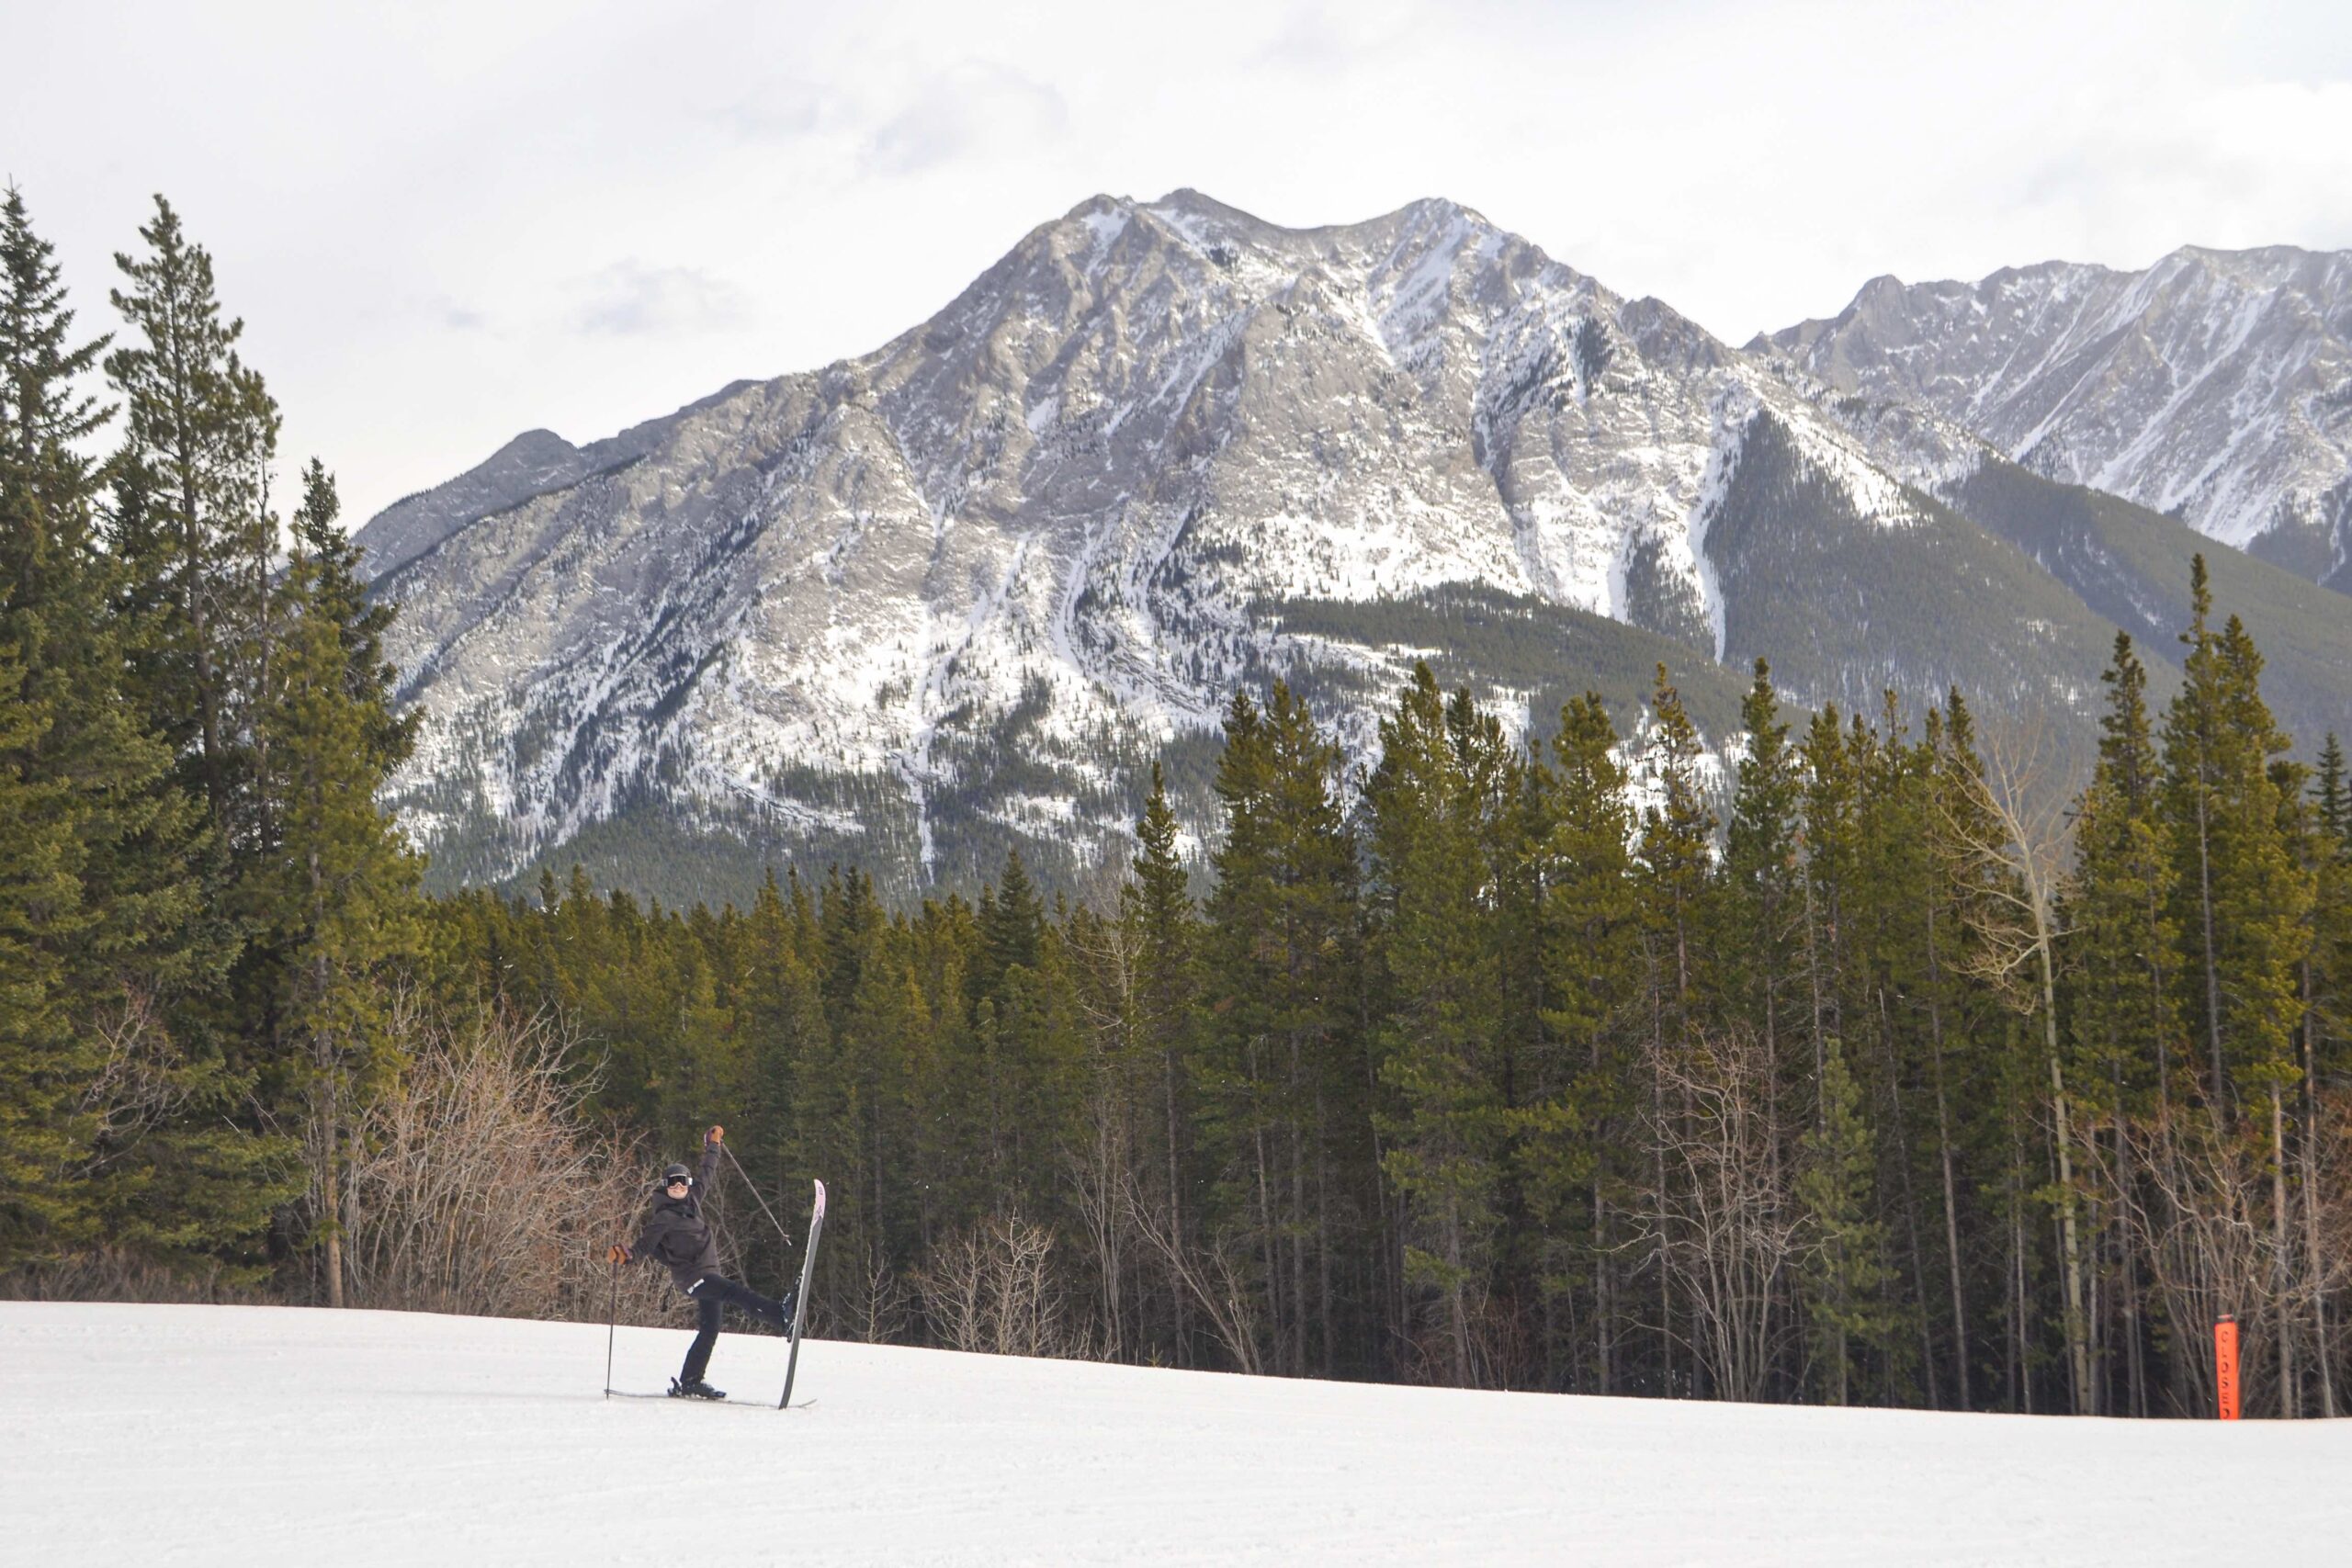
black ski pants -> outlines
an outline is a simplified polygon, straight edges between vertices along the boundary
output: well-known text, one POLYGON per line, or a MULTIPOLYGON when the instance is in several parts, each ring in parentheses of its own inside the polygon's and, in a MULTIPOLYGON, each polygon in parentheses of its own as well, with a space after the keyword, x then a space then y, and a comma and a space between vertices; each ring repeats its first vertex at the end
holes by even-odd
POLYGON ((680 1381, 690 1383, 702 1380, 720 1329, 723 1308, 729 1303, 781 1327, 789 1326, 786 1303, 765 1297, 738 1282, 715 1275, 705 1275, 687 1290, 687 1294, 698 1304, 698 1327, 684 1361, 680 1381))

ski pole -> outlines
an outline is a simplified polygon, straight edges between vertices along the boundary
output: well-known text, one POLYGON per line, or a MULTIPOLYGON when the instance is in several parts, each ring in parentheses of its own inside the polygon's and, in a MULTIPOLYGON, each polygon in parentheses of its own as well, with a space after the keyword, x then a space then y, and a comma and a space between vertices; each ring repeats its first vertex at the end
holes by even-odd
POLYGON ((605 1398, 608 1401, 612 1391, 611 1386, 615 1337, 616 1326, 617 1303, 617 1263, 608 1260, 608 1270, 611 1280, 610 1303, 608 1312, 608 1337, 606 1378, 605 1387, 605 1398))
POLYGON ((729 1162, 742 1178, 754 1201, 777 1231, 786 1248, 789 1249, 792 1244, 789 1233, 761 1196, 755 1183, 723 1140, 718 1145, 729 1162))

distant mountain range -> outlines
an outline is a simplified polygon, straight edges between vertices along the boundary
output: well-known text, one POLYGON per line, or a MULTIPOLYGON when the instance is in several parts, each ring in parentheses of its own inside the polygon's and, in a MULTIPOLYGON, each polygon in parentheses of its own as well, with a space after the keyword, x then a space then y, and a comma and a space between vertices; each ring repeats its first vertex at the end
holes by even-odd
POLYGON ((2000 271, 1974 285, 1872 280, 1839 316, 1759 337, 1749 349, 1786 355, 1838 390, 1919 406, 1959 423, 2042 476, 2102 490, 2185 520, 2204 535, 2274 561, 2299 574, 2352 592, 2352 254, 2316 254, 2282 246, 2232 254, 2187 246, 2141 273, 2061 263, 2000 271))
POLYGON ((429 721, 391 795, 446 883, 522 879, 571 863, 669 899, 741 897, 769 862, 856 860, 899 891, 989 875, 1013 847, 1051 884, 1081 890, 1118 871, 1151 761, 1164 762, 1187 821, 1205 829, 1219 716, 1236 685, 1287 677, 1363 756, 1399 678, 1421 657, 1540 737, 1569 694, 1598 688, 1635 730, 1656 663, 1669 663, 1713 747, 1735 742, 1737 691, 1760 653, 1796 704, 1877 706, 1890 687, 1916 705, 1956 683, 1988 707, 2089 709, 2118 626, 2175 659, 2192 553, 2208 550, 2224 607, 2245 615, 2267 652, 2273 704, 2301 734, 2352 729, 2352 604, 2344 585, 2347 378, 2337 325, 2294 326, 2339 294, 2344 258, 2183 252, 2144 276, 2046 267, 1975 286, 1871 284, 1845 314, 1731 348, 1655 299, 1625 299, 1453 202, 1425 201, 1358 225, 1288 231, 1184 190, 1150 204, 1099 197, 1035 231, 933 318, 865 357, 724 391, 586 448, 529 432, 465 475, 388 508, 361 531, 381 592, 401 605, 392 649, 429 721), (2190 453, 2233 410, 2240 436, 2190 453), (2243 332, 2211 325, 2233 299, 2243 332))

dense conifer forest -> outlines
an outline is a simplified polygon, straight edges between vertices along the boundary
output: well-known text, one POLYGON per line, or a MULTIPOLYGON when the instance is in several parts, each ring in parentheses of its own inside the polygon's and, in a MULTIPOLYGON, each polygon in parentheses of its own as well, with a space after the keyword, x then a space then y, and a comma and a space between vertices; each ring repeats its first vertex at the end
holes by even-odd
MULTIPOLYGON (((2262 656, 2198 570, 2179 689, 2158 709, 2131 639, 2115 640, 2096 740, 1947 700, 1928 713, 1785 710, 1758 662, 1734 776, 1715 777, 1665 667, 1634 734, 1599 695, 1574 697, 1535 751, 1425 669, 1394 695, 1376 766, 1355 768, 1283 684, 1233 696, 1215 771, 1221 831, 1193 845, 1155 788, 1115 905, 1074 908, 1043 895, 1015 857, 981 895, 891 907, 859 866, 782 868, 748 908, 671 909, 550 875, 530 897, 421 892, 421 864, 375 796, 414 740, 324 466, 276 491, 277 412, 215 294, 210 259, 163 200, 119 266, 111 338, 79 326, 19 193, 0 215, 0 1276, 10 1293, 198 1297, 602 1317, 605 1245, 626 1227, 648 1167, 718 1120, 736 1155, 718 1195, 733 1264, 766 1290, 797 1271, 767 1212, 798 1224, 810 1175, 833 1192, 813 1306, 819 1334, 1277 1373, 1625 1393, 2123 1415, 2201 1414, 2211 1406, 2212 1319, 2245 1325, 2250 1414, 2335 1415, 2352 1337, 2352 783, 2335 739, 2303 765, 2261 699, 2262 656)), ((660 1281, 631 1280, 628 1313, 666 1321, 660 1281)))

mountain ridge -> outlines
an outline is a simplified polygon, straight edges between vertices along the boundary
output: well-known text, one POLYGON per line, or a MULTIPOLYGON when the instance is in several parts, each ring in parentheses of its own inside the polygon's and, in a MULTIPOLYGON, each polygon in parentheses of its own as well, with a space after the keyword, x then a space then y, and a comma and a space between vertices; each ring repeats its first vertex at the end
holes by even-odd
MULTIPOLYGON (((1461 205, 1428 197, 1363 222, 1290 231, 1182 189, 1151 203, 1098 195, 1030 231, 942 309, 866 355, 723 391, 589 447, 499 456, 370 521, 360 543, 394 545, 378 588, 403 606, 391 653, 429 718, 417 755, 389 793, 447 880, 514 881, 624 818, 738 845, 737 861, 846 856, 919 886, 976 881, 1016 847, 1063 886, 1115 873, 1151 761, 1170 761, 1196 843, 1214 818, 1198 751, 1236 685, 1293 679, 1358 758, 1411 661, 1428 656, 1535 737, 1565 692, 1605 682, 1630 729, 1642 718, 1625 671, 1662 651, 1720 716, 1760 653, 1799 702, 1875 706, 1889 687, 1915 706, 1956 683, 2007 703, 2085 704, 2115 626, 2028 552, 1967 513, 1964 482, 1999 451, 1949 418, 1858 400, 1786 354, 1733 350, 1661 301, 1619 295, 1461 205), (1476 600, 1483 654, 1405 640, 1468 621, 1476 600)), ((1707 736, 1720 768, 1737 744, 1719 718, 1707 736)))
POLYGON ((1974 283, 1943 280, 1906 284, 1888 274, 1869 281, 1840 313, 1756 336, 1747 351, 1784 356, 1837 390, 1921 405, 1970 429, 2018 463, 2057 480, 2110 491, 2329 586, 2352 591, 2352 254, 2279 245, 2234 251, 2186 244, 2138 271, 2057 261, 1998 269, 1974 283))

